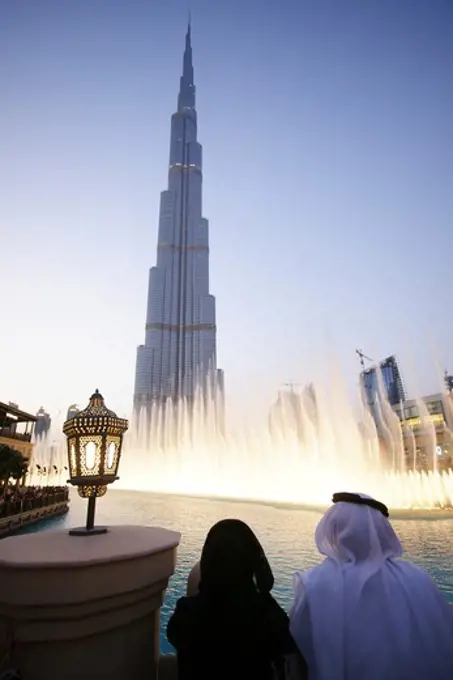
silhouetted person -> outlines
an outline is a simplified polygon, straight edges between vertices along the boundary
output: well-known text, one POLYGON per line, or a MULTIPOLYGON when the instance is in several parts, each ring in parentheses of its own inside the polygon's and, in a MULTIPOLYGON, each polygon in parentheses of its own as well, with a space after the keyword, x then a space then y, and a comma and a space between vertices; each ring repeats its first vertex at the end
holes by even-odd
POLYGON ((385 505, 363 494, 338 493, 333 496, 334 505, 326 512, 316 529, 315 538, 318 549, 326 558, 321 564, 306 572, 297 572, 294 577, 294 603, 290 616, 292 635, 307 661, 310 680, 453 680, 453 609, 425 571, 400 559, 402 547, 388 519, 388 511, 385 505))
MULTIPOLYGON (((274 581, 273 575, 261 545, 251 529, 242 521, 229 519, 218 522, 209 532, 203 548, 200 563, 200 581, 198 594, 180 598, 167 627, 167 638, 177 651, 178 680, 273 680, 274 676, 284 677, 285 656, 297 654, 297 648, 289 632, 289 621, 286 614, 270 594, 274 581)), ((301 668, 300 679, 305 677, 305 663, 300 659, 301 668)))

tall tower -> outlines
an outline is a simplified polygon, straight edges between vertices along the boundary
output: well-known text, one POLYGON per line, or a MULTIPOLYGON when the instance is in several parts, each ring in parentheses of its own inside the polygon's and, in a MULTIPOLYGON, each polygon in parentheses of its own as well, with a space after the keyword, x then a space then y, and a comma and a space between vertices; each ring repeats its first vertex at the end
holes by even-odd
POLYGON ((41 406, 36 415, 36 422, 34 432, 36 438, 40 437, 44 437, 50 429, 51 425, 51 419, 49 414, 41 406))
POLYGON ((156 267, 150 269, 144 345, 138 346, 134 394, 134 407, 136 411, 156 403, 165 403, 170 397, 175 403, 184 397, 190 403, 199 385, 203 391, 209 386, 216 391, 223 386, 223 373, 216 368, 216 328, 215 297, 209 293, 209 251, 208 220, 202 216, 202 148, 197 139, 197 115, 195 107, 195 91, 191 41, 191 27, 189 22, 185 42, 182 73, 176 111, 172 116, 168 178, 168 188, 161 193, 156 267))

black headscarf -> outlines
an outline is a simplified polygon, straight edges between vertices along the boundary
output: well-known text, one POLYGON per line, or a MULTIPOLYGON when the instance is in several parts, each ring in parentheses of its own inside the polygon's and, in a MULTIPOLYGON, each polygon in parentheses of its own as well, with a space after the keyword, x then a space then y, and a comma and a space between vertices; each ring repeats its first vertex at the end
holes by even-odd
POLYGON ((255 535, 248 525, 238 519, 225 519, 215 524, 208 533, 202 552, 200 564, 200 592, 205 593, 209 591, 232 592, 236 593, 253 588, 264 594, 270 593, 274 583, 274 578, 269 564, 262 547, 255 535))

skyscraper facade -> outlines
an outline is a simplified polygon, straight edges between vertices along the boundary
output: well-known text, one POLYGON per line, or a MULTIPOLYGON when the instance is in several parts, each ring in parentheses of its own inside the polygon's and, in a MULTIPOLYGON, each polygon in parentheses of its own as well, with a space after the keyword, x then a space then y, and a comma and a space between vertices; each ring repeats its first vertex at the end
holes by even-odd
POLYGON ((401 376, 396 358, 392 355, 381 361, 378 365, 366 370, 361 373, 361 383, 363 388, 366 401, 369 406, 374 406, 378 401, 380 397, 380 391, 383 391, 383 395, 387 400, 391 406, 395 406, 405 400, 405 393, 401 376), (381 382, 379 383, 378 372, 379 370, 381 382))
POLYGON ((150 268, 144 344, 139 346, 137 352, 134 398, 135 411, 156 403, 164 403, 170 398, 177 402, 184 397, 190 402, 199 386, 203 391, 209 388, 215 392, 223 387, 223 373, 217 369, 216 348, 216 318, 215 299, 209 288, 209 225, 202 212, 202 148, 197 138, 197 115, 195 105, 195 92, 190 23, 186 34, 182 73, 176 111, 172 116, 168 178, 168 188, 161 193, 156 266, 150 268))

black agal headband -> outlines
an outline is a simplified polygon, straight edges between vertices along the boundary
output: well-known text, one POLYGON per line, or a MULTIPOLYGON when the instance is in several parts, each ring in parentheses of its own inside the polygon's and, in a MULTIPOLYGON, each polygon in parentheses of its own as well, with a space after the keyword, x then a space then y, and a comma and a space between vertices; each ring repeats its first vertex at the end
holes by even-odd
POLYGON ((343 492, 333 493, 332 502, 335 503, 340 502, 344 502, 361 505, 365 505, 377 510, 383 514, 387 519, 389 516, 389 512, 387 506, 380 502, 374 499, 370 498, 365 498, 355 493, 343 492))

